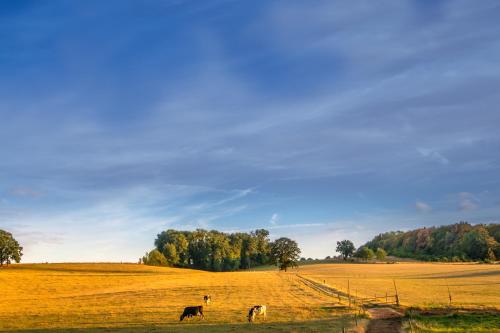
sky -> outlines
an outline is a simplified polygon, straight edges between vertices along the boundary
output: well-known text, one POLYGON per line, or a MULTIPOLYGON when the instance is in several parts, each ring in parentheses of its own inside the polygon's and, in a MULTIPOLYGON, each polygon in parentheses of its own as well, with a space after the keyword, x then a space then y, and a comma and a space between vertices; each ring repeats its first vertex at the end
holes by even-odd
POLYGON ((23 262, 106 261, 135 261, 152 247, 157 233, 167 229, 214 229, 230 232, 268 228, 273 239, 284 236, 297 240, 305 258, 335 255, 336 241, 348 238, 359 246, 381 232, 468 221, 472 223, 498 223, 500 216, 500 3, 496 1, 216 1, 19 1, 0 2, 0 228, 11 232, 24 248, 23 262))

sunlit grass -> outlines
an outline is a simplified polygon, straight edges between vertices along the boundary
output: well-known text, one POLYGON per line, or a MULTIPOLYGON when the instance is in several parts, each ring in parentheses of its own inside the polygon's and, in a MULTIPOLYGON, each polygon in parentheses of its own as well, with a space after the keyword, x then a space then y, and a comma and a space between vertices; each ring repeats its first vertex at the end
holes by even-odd
POLYGON ((299 274, 321 282, 325 281, 328 285, 347 292, 348 279, 351 294, 356 294, 361 297, 369 297, 391 295, 395 294, 393 280, 395 280, 402 305, 429 307, 440 307, 449 305, 448 286, 452 297, 452 306, 477 307, 487 307, 500 308, 500 265, 464 264, 415 263, 400 263, 396 264, 329 264, 304 266, 298 269, 299 274))
POLYGON ((208 294, 212 295, 212 303, 206 307, 204 324, 229 323, 245 323, 248 308, 256 304, 266 304, 268 308, 268 322, 281 322, 331 318, 340 312, 325 312, 321 307, 334 305, 332 299, 305 286, 292 274, 273 272, 245 272, 215 273, 184 269, 160 268, 129 264, 42 264, 38 265, 17 265, 0 271, 0 283, 2 290, 0 301, 0 329, 49 328, 132 327, 170 324, 177 325, 187 325, 199 322, 195 318, 179 324, 179 316, 184 306, 201 305, 203 295, 208 294))
MULTIPOLYGON (((343 316, 349 311, 337 303, 337 299, 319 292, 307 286, 297 277, 296 273, 345 291, 349 280, 351 293, 363 297, 383 296, 387 292, 393 294, 393 278, 396 281, 402 305, 443 307, 448 304, 447 284, 449 284, 454 306, 500 308, 500 266, 490 265, 462 265, 411 263, 397 264, 332 264, 303 266, 288 273, 268 271, 214 273, 187 269, 163 268, 129 264, 56 264, 14 265, 6 269, 0 269, 0 330, 18 330, 35 329, 39 332, 57 331, 62 332, 152 332, 157 331, 180 332, 239 332, 251 326, 254 333, 271 329, 278 332, 319 332, 336 327, 352 325, 352 321, 343 316), (212 302, 205 310, 206 320, 192 319, 179 324, 179 315, 185 306, 202 304, 204 294, 212 295, 212 302), (246 317, 249 307, 256 304, 266 304, 268 308, 268 320, 254 325, 248 324, 246 317)), ((437 323, 423 323, 431 326, 437 323)))

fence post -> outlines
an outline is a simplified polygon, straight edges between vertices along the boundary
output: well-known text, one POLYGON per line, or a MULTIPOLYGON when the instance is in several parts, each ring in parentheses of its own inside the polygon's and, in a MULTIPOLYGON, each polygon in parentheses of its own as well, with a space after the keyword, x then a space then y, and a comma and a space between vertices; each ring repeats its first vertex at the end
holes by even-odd
POLYGON ((351 307, 351 303, 350 290, 350 283, 348 278, 348 290, 347 295, 348 293, 348 298, 349 308, 351 307))
POLYGON ((452 298, 449 286, 447 279, 446 282, 448 293, 449 303, 449 307, 451 307, 452 302, 452 298))
POLYGON ((386 290, 385 296, 386 304, 388 303, 388 294, 386 290))
POLYGON ((395 280, 393 280, 393 282, 396 294, 395 295, 396 303, 398 307, 400 305, 399 301, 399 297, 397 289, 395 280))

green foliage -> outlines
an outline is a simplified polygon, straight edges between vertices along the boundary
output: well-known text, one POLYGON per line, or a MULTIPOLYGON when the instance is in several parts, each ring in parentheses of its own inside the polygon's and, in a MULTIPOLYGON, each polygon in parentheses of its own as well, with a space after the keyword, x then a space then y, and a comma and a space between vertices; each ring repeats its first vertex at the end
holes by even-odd
POLYGON ((370 260, 374 258, 375 256, 374 251, 367 247, 367 246, 363 246, 359 248, 355 254, 356 257, 359 258, 366 260, 370 260))
POLYGON ((11 233, 5 231, 0 229, 0 266, 3 266, 4 263, 9 264, 13 261, 19 263, 23 254, 22 253, 23 248, 19 244, 14 238, 11 233))
POLYGON ((465 222, 461 222, 456 224, 444 226, 418 229, 401 233, 401 231, 382 233, 364 245, 374 250, 379 248, 384 250, 390 255, 401 257, 414 258, 422 260, 441 261, 455 261, 486 260, 491 261, 500 258, 500 245, 497 239, 500 229, 498 224, 482 225, 473 225, 465 222))
POLYGON ((387 252, 383 249, 379 247, 379 249, 378 247, 375 253, 377 260, 381 260, 379 261, 385 260, 386 256, 387 256, 387 252))
POLYGON ((478 333, 483 332, 497 332, 500 325, 500 316, 495 313, 483 312, 485 313, 457 313, 441 315, 415 315, 413 318, 413 325, 418 328, 418 332, 426 333, 439 332, 455 332, 459 333, 476 332, 478 333))
POLYGON ((352 241, 348 240, 344 240, 340 241, 337 241, 337 245, 336 250, 337 252, 341 253, 342 256, 344 260, 345 260, 353 255, 355 251, 355 247, 352 241))
POLYGON ((163 248, 163 254, 167 261, 169 265, 173 266, 174 265, 179 263, 180 259, 179 255, 177 254, 177 250, 174 244, 170 243, 166 243, 163 248))
POLYGON ((201 229, 193 231, 180 231, 169 229, 158 234, 155 243, 156 249, 162 253, 169 264, 178 267, 190 267, 207 270, 216 271, 232 271, 240 269, 246 269, 271 263, 270 250, 269 232, 263 229, 259 229, 249 233, 224 233, 214 230, 209 231, 201 229))
POLYGON ((300 256, 301 251, 298 245, 295 241, 285 237, 278 239, 271 244, 271 256, 278 267, 286 272, 289 267, 297 267, 300 256))
POLYGON ((155 249, 146 254, 142 259, 142 262, 147 265, 154 266, 168 266, 168 263, 166 258, 165 257, 161 252, 156 249, 155 249))
POLYGON ((464 235, 464 236, 461 242, 461 246, 462 250, 467 257, 473 260, 485 260, 483 259, 495 260, 495 256, 493 250, 497 245, 495 239, 489 235, 487 230, 482 226, 477 226, 479 227, 464 235))

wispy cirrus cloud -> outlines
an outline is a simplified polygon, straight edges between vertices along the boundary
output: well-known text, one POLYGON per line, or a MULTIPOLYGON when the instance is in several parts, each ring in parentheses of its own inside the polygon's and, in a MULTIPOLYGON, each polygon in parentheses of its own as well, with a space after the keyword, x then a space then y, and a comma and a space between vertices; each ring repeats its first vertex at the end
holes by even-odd
POLYGON ((277 213, 273 213, 273 214, 270 219, 269 222, 270 224, 274 226, 278 223, 279 219, 279 215, 277 213))
POLYGON ((470 211, 479 208, 479 202, 477 198, 472 194, 467 192, 462 192, 458 194, 459 202, 459 206, 460 210, 465 211, 470 211))
POLYGON ((36 198, 42 195, 42 193, 31 188, 25 187, 14 187, 9 190, 8 193, 13 196, 22 197, 27 197, 36 198))
POLYGON ((422 201, 418 200, 415 203, 415 207, 417 211, 425 213, 430 212, 432 209, 432 207, 428 204, 422 201))
POLYGON ((62 228, 61 243, 25 253, 28 260, 62 258, 65 252, 91 260, 83 248, 100 248, 95 259, 118 258, 117 251, 132 260, 151 246, 155 234, 164 228, 219 228, 224 230, 265 226, 274 227, 273 235, 284 234, 298 238, 310 255, 332 254, 316 244, 347 236, 361 242, 377 230, 371 227, 398 212, 389 228, 408 228, 430 223, 450 223, 462 218, 474 221, 492 220, 500 213, 494 203, 500 196, 498 178, 500 159, 499 112, 499 7, 495 1, 418 3, 411 1, 286 3, 266 2, 230 4, 221 1, 208 6, 185 2, 132 5, 124 2, 59 4, 55 2, 28 4, 17 12, 3 5, 0 29, 11 32, 3 39, 4 50, 0 64, 0 143, 1 225, 27 234, 29 229, 49 235, 62 228), (349 222, 350 230, 326 234, 332 220, 349 222), (132 20, 139 6, 144 20, 132 20))

